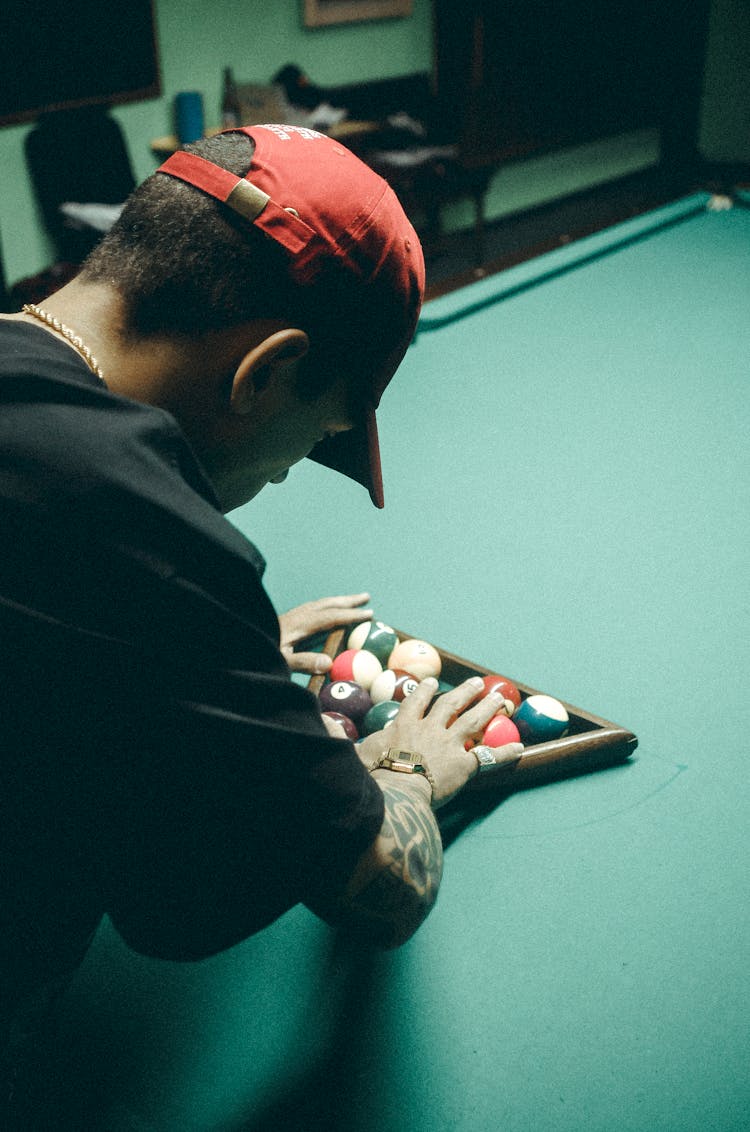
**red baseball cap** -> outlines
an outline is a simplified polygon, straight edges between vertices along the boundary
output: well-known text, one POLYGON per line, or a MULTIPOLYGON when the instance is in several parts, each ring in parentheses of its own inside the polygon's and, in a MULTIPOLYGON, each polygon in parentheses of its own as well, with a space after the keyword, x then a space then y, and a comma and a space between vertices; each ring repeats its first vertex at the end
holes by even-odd
POLYGON ((391 187, 350 151, 331 138, 307 128, 274 124, 241 127, 232 131, 246 134, 256 145, 247 176, 239 177, 197 154, 179 150, 157 170, 192 185, 225 204, 286 250, 290 278, 302 288, 310 288, 308 307, 315 309, 316 282, 325 277, 319 313, 328 345, 336 339, 337 352, 356 383, 361 403, 361 417, 353 429, 320 442, 309 457, 346 475, 366 486, 376 507, 383 507, 382 473, 375 411, 413 336, 424 293, 425 273, 421 243, 391 187))

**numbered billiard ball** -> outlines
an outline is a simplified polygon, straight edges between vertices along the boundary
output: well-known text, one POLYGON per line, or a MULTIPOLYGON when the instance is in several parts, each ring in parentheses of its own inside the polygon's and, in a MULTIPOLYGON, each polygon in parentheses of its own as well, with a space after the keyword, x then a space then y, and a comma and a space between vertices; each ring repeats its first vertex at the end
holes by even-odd
POLYGON ((329 676, 332 681, 354 681, 368 691, 374 680, 382 671, 382 666, 379 660, 369 651, 355 649, 348 649, 336 656, 329 671, 329 676))
POLYGON ((484 676, 484 695, 488 695, 493 692, 497 692, 504 696, 505 702, 504 707, 499 709, 509 716, 513 716, 521 701, 521 696, 520 692, 514 683, 504 676, 492 674, 484 676))
POLYGON ((323 711, 322 715, 341 725, 347 737, 352 741, 356 741, 359 737, 359 733, 352 719, 340 712, 334 711, 323 711))
POLYGON ((567 729, 569 721, 568 712, 560 701, 550 696, 542 694, 534 694, 525 699, 515 713, 514 720, 524 743, 539 743, 554 740, 561 737, 567 729))
POLYGON ((354 681, 334 681, 323 685, 319 694, 319 701, 322 711, 328 711, 339 712, 348 716, 359 729, 362 720, 372 706, 372 701, 367 691, 354 681))
POLYGON ((422 639, 409 639, 399 643, 391 653, 388 663, 388 668, 405 670, 417 679, 422 680, 430 676, 439 677, 442 665, 439 653, 432 645, 422 639))
POLYGON ((393 721, 401 706, 398 702, 386 700, 376 704, 366 713, 362 723, 362 734, 367 735, 385 728, 393 721))
POLYGON ((387 700, 400 702, 418 687, 418 682, 410 673, 396 669, 387 669, 375 678, 369 690, 372 700, 377 703, 387 700))
POLYGON ((481 740, 482 744, 492 747, 500 747, 509 743, 520 742, 519 730, 515 723, 503 713, 499 713, 492 718, 485 729, 481 740))
POLYGON ((375 655, 384 668, 387 664, 389 656, 398 643, 398 636, 394 629, 381 621, 367 621, 359 624, 350 632, 347 642, 348 648, 365 650, 375 655))

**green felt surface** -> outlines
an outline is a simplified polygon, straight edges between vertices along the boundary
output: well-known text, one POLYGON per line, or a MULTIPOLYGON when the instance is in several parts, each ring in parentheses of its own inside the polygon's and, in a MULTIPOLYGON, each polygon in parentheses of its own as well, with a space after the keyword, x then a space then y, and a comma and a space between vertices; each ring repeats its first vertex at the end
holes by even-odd
POLYGON ((363 490, 308 462, 233 517, 269 557, 268 586, 280 609, 325 593, 370 590, 380 619, 628 727, 640 737, 635 759, 627 765, 513 795, 452 825, 441 898, 428 923, 402 951, 372 960, 336 952, 328 930, 302 908, 233 951, 201 966, 178 968, 129 956, 110 930, 103 930, 66 1006, 64 1025, 66 1092, 88 1111, 89 1128, 199 1132, 327 1129, 342 1132, 730 1132, 747 1127, 749 900, 747 859, 750 654, 748 553, 750 397, 750 211, 709 212, 698 197, 427 305, 421 330, 379 412, 387 509, 376 513, 363 490))

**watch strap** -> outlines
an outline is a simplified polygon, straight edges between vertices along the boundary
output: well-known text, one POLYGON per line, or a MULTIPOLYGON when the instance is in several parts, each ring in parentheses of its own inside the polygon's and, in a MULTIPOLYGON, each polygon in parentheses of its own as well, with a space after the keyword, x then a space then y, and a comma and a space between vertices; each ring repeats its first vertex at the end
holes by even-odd
POLYGON ((387 749, 370 770, 381 769, 387 769, 398 773, 415 774, 420 774, 426 778, 429 783, 434 795, 435 789, 435 783, 432 775, 427 765, 419 754, 413 751, 392 747, 387 749))

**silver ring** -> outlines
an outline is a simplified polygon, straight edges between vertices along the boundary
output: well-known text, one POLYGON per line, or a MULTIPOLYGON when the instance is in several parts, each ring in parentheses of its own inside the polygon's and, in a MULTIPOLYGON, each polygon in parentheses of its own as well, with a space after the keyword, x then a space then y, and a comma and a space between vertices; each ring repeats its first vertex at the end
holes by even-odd
POLYGON ((471 748, 471 752, 476 756, 479 765, 477 770, 480 774, 496 767, 495 751, 492 747, 485 745, 481 745, 471 748))

